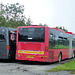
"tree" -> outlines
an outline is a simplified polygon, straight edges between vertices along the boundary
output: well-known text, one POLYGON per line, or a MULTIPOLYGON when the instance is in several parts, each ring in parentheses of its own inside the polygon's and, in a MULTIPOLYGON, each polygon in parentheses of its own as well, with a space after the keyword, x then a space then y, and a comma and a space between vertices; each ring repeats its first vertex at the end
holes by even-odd
POLYGON ((4 16, 3 15, 4 11, 3 8, 4 6, 1 2, 0 7, 0 26, 4 26, 6 22, 6 20, 4 16))
POLYGON ((43 24, 41 23, 39 23, 39 26, 43 26, 43 24))
POLYGON ((56 26, 56 28, 60 29, 66 32, 68 32, 68 31, 65 27, 61 27, 60 25, 60 27, 56 26))
POLYGON ((44 24, 44 26, 49 26, 46 24, 44 24))
POLYGON ((10 4, 4 5, 2 2, 0 5, 0 26, 7 27, 14 27, 15 28, 19 26, 25 26, 25 22, 26 18, 24 15, 24 6, 19 4, 20 3, 10 4))
POLYGON ((4 16, 0 16, 0 27, 3 26, 5 26, 6 22, 6 20, 4 16))
POLYGON ((24 14, 24 6, 19 4, 20 3, 17 3, 13 4, 8 4, 4 6, 4 15, 6 15, 6 17, 7 21, 11 19, 12 18, 17 21, 17 20, 21 20, 25 18, 22 17, 24 17, 23 12, 24 14))
POLYGON ((45 24, 44 25, 41 23, 39 23, 39 26, 47 26, 49 25, 45 24))
POLYGON ((29 17, 26 22, 26 26, 30 26, 32 23, 30 16, 29 17))

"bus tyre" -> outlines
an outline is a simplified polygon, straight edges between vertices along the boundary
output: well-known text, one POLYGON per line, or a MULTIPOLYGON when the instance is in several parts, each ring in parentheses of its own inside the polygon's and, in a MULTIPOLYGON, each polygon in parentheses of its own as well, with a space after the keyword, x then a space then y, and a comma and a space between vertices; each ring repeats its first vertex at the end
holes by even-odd
POLYGON ((73 58, 75 58, 75 50, 73 53, 73 58))
POLYGON ((59 64, 61 62, 62 58, 62 54, 60 52, 59 54, 59 59, 58 57, 59 64))

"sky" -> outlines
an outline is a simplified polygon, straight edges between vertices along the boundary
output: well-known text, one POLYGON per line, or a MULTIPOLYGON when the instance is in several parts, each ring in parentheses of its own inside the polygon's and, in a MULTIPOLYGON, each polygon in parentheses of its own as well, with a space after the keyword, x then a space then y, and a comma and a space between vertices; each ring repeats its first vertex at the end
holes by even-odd
POLYGON ((32 24, 35 25, 40 24, 38 23, 46 24, 50 27, 54 27, 59 26, 65 27, 69 32, 71 32, 75 33, 75 0, 0 0, 0 4, 1 2, 5 4, 9 3, 9 4, 13 3, 17 3, 18 1, 22 6, 23 4, 25 8, 24 15, 26 15, 26 17, 29 17, 29 15, 32 21, 32 24))

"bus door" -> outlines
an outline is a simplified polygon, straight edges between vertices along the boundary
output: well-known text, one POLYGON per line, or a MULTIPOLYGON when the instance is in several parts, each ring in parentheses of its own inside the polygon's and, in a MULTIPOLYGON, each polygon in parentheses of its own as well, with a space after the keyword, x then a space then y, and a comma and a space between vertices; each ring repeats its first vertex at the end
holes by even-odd
POLYGON ((10 48, 9 53, 9 59, 15 59, 16 49, 16 32, 12 31, 9 31, 9 44, 10 48))

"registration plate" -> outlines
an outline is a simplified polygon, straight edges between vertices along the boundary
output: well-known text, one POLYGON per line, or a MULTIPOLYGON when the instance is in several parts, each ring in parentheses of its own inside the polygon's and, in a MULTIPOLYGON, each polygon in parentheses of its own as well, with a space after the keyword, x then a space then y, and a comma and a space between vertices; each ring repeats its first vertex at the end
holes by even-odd
POLYGON ((32 56, 27 56, 27 58, 35 58, 32 56))

